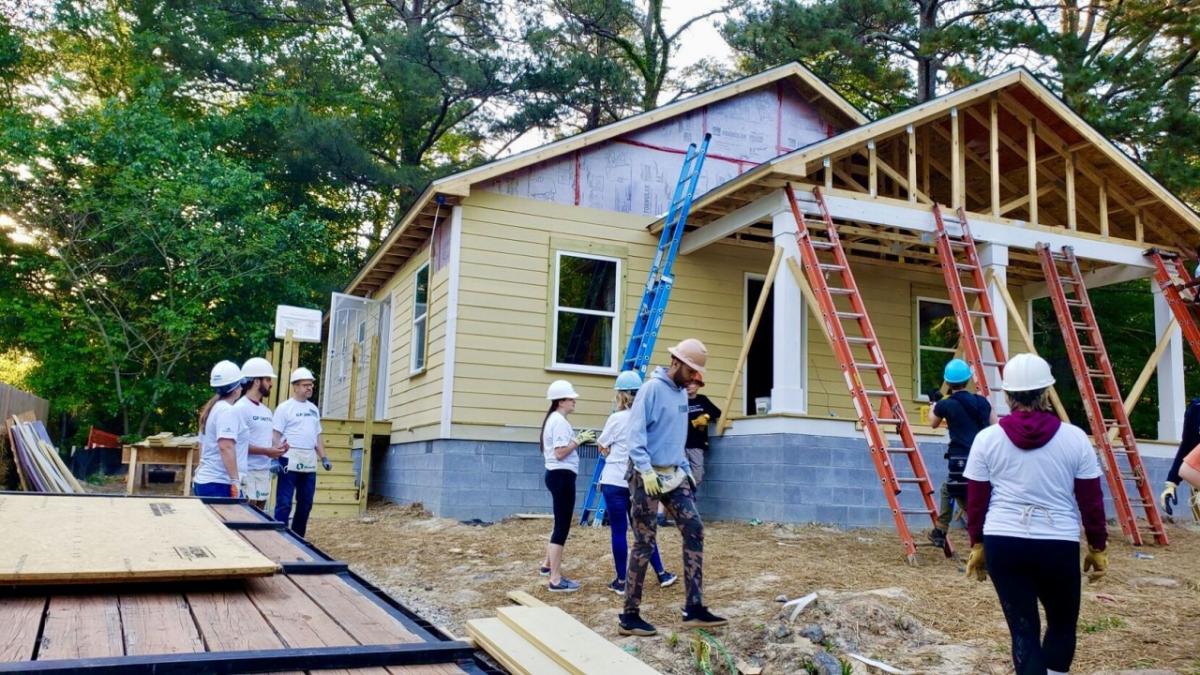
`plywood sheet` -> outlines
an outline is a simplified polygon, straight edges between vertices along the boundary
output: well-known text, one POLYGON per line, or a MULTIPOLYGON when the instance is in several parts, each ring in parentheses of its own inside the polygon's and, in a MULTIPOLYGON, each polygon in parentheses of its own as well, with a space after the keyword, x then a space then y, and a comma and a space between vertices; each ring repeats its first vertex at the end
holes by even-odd
POLYGON ((0 521, 12 536, 6 538, 6 545, 0 548, 0 582, 8 584, 95 582, 118 582, 134 580, 162 580, 267 575, 278 571, 278 566, 229 529, 200 500, 87 497, 45 495, 0 495, 0 521))
POLYGON ((611 673, 621 673, 625 675, 650 675, 658 672, 588 628, 565 612, 555 607, 505 607, 497 610, 500 618, 507 626, 537 647, 569 672, 578 675, 599 675, 611 673))

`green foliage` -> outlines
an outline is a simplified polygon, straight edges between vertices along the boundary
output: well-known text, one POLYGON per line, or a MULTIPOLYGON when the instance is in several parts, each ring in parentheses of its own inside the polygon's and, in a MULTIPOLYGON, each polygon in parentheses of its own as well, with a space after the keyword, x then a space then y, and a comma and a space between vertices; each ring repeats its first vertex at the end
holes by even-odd
POLYGON ((1086 622, 1081 625, 1081 629, 1084 633, 1091 634, 1102 632, 1107 630, 1123 628, 1126 624, 1125 621, 1119 617, 1115 616, 1104 616, 1094 621, 1086 622))

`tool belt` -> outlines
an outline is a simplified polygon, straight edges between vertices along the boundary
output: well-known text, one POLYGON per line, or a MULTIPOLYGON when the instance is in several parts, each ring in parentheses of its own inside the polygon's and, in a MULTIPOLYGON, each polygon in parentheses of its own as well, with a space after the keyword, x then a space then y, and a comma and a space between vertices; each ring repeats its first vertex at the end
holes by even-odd
POLYGON ((967 456, 948 456, 949 467, 949 475, 946 484, 948 493, 952 498, 966 500, 967 484, 964 474, 967 461, 967 456))
POLYGON ((301 448, 293 446, 288 449, 285 456, 287 460, 286 470, 290 472, 312 473, 316 471, 317 463, 317 457, 315 448, 301 448))
POLYGON ((680 486, 683 482, 689 478, 688 474, 681 467, 675 466, 656 466, 652 469, 659 477, 661 492, 664 494, 673 490, 680 486))

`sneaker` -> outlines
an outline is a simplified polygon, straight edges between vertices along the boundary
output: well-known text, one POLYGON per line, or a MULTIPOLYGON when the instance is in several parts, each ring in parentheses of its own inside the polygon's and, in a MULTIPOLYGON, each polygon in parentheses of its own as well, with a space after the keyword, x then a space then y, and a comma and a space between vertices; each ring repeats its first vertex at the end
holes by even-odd
POLYGON ((619 595, 624 595, 626 586, 626 581, 619 579, 615 579, 606 587, 610 590, 619 595))
POLYGON ((946 534, 941 529, 935 528, 928 533, 928 540, 935 546, 939 548, 944 548, 946 541, 946 534))
POLYGON ((622 635, 645 636, 652 636, 657 634, 656 628, 641 618, 639 613, 636 612, 632 613, 623 613, 618 615, 619 623, 618 633, 622 635))
POLYGON ((539 568, 539 576, 550 576, 551 571, 550 567, 543 566, 539 568))
POLYGON ((714 615, 705 606, 698 606, 685 609, 683 612, 683 625, 686 627, 714 627, 726 625, 728 621, 721 617, 714 615))
POLYGON ((675 574, 665 571, 658 575, 658 579, 661 587, 664 588, 671 586, 677 582, 678 578, 675 574))
POLYGON ((656 518, 658 526, 664 526, 667 524, 667 520, 665 514, 659 513, 656 518))
POLYGON ((564 577, 563 576, 558 584, 550 583, 548 585, 548 590, 551 592, 564 592, 568 593, 578 591, 580 587, 579 583, 564 577))

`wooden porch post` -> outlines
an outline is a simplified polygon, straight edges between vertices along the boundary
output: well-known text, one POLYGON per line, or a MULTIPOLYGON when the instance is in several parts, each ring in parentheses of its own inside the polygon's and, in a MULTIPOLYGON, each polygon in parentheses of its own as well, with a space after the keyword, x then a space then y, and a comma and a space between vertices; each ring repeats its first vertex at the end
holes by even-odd
POLYGON ((1039 224, 1038 207, 1038 187, 1036 145, 1036 120, 1031 120, 1027 128, 1027 160, 1030 224, 1039 224))

